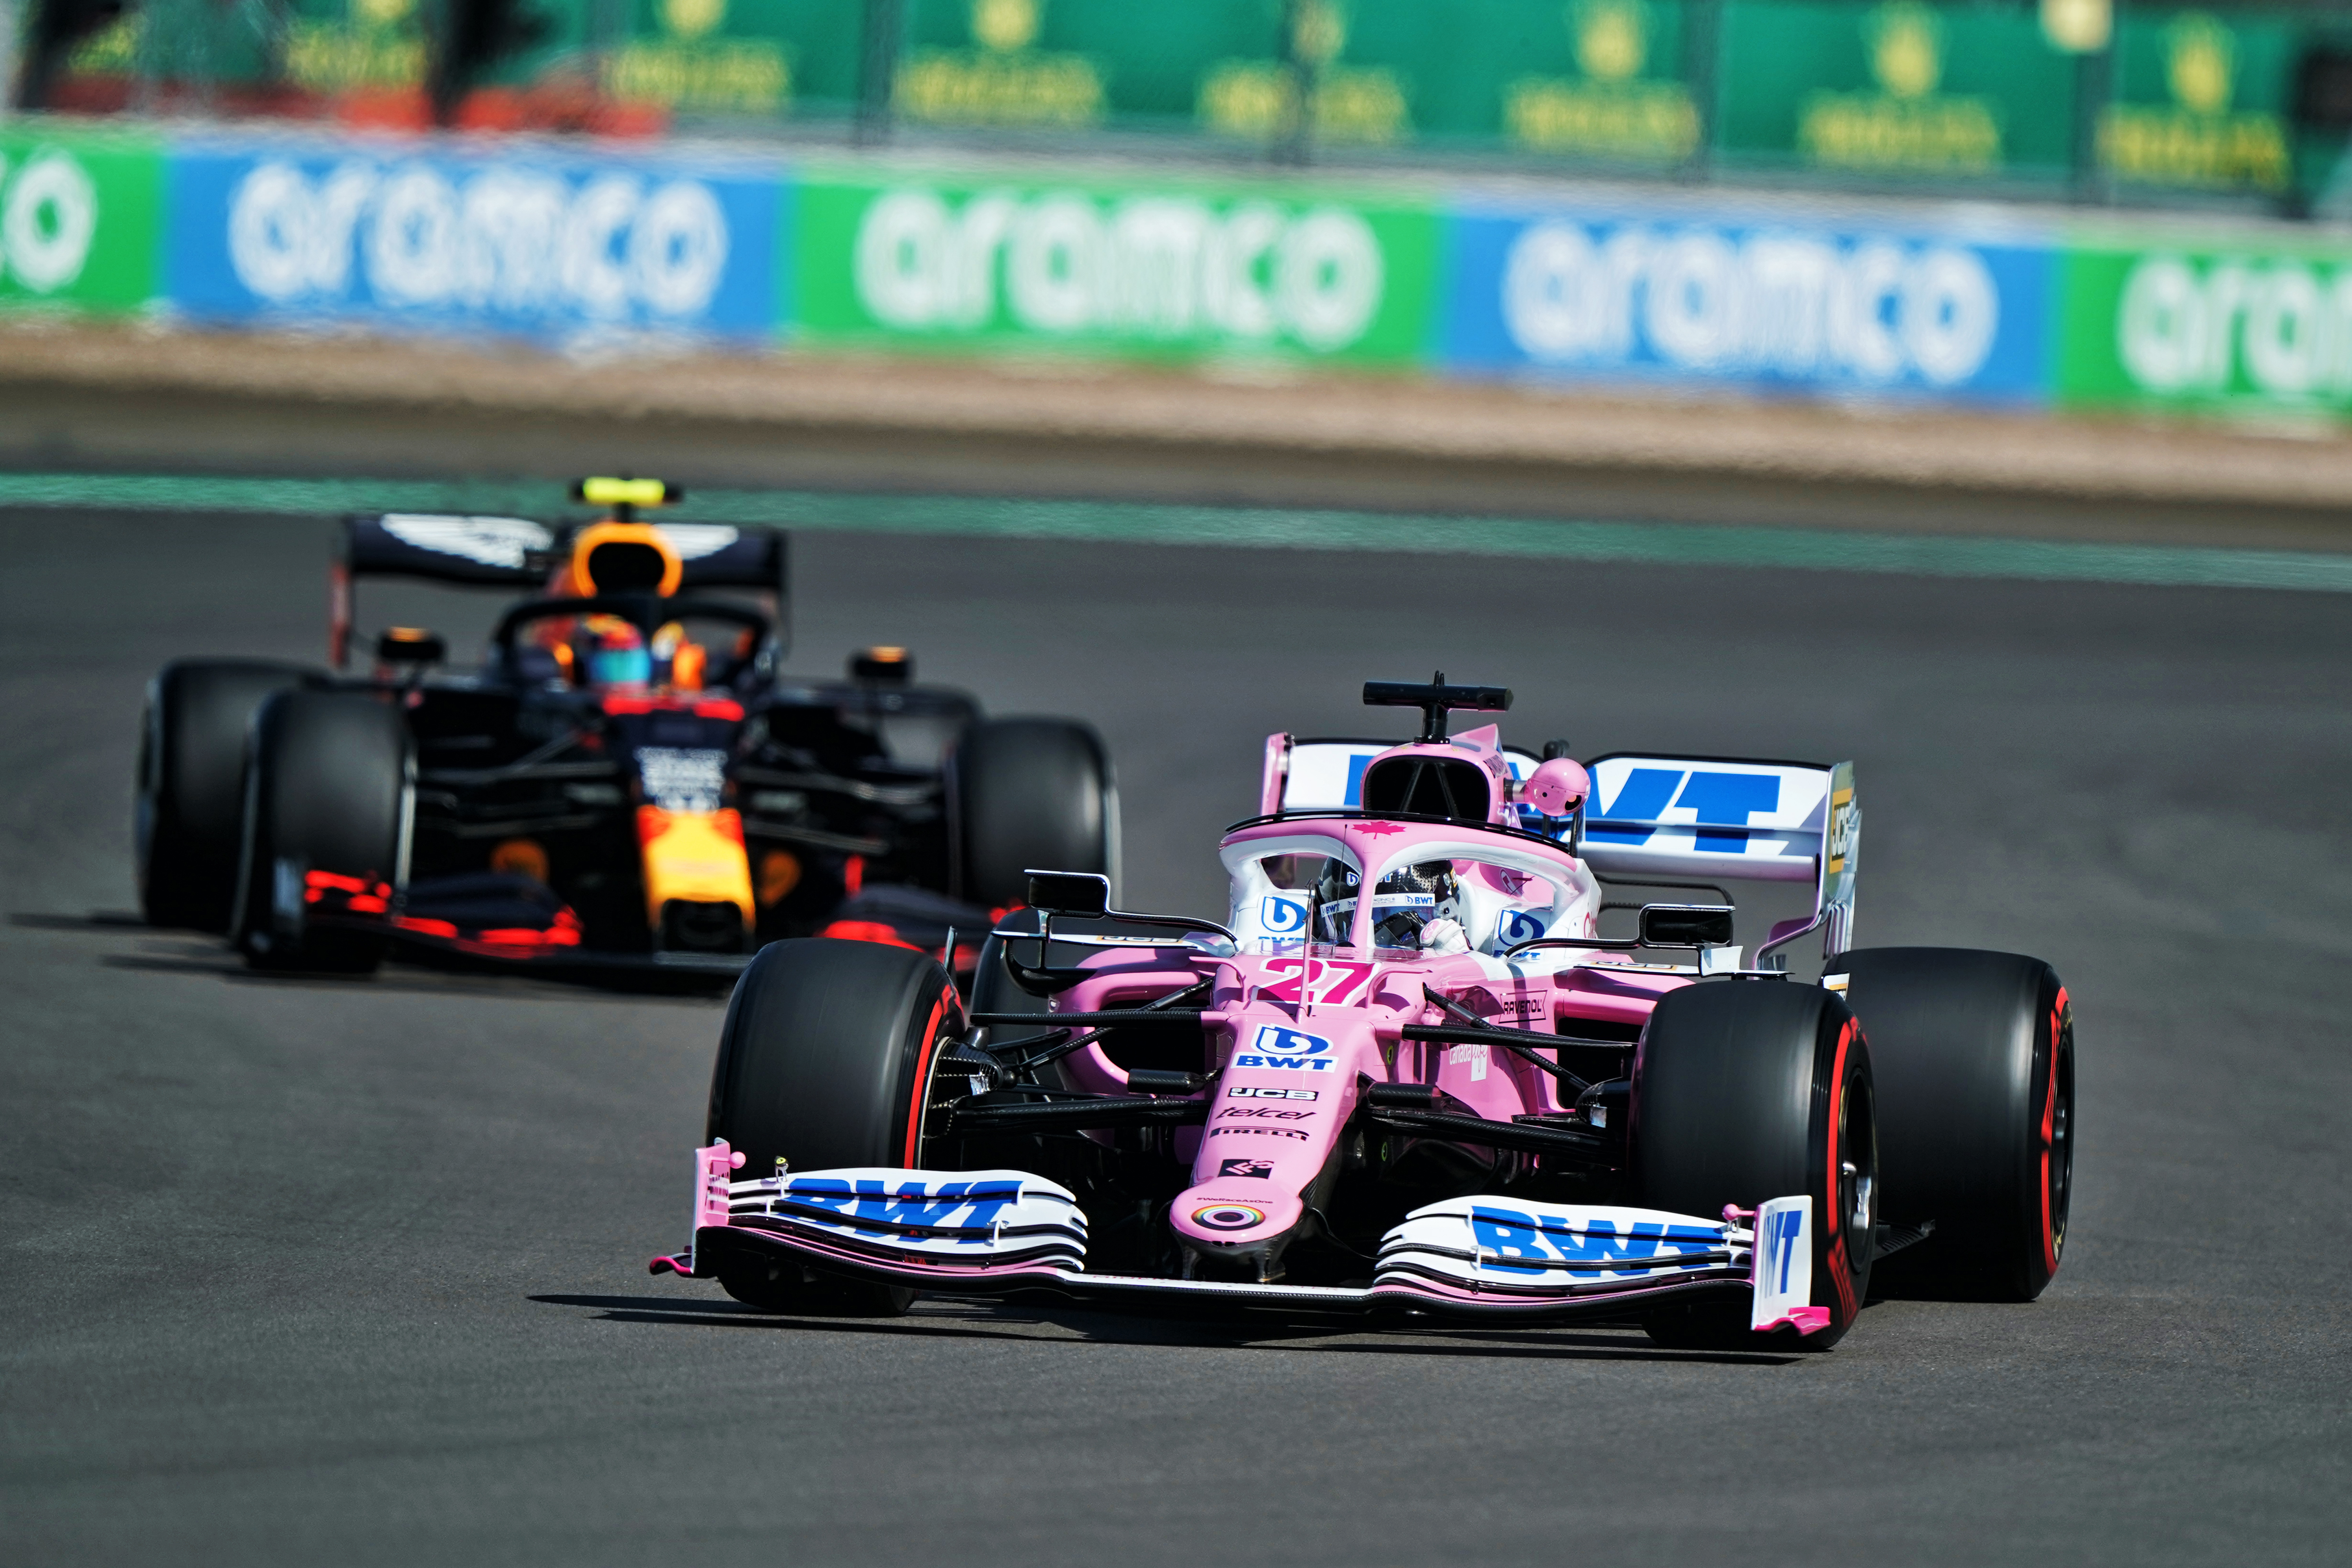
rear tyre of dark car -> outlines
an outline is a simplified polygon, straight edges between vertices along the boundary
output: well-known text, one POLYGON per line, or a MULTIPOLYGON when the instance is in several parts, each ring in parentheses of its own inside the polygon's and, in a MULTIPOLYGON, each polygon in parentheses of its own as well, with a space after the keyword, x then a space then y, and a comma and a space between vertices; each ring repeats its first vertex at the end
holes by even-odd
POLYGON ((1869 1037, 1877 1085, 1885 1215, 1892 1236, 1934 1229, 1885 1258, 1874 1281, 1880 1295, 1917 1299, 2023 1301, 2038 1297, 2060 1267, 2066 1235, 2074 1150, 2074 1036, 2067 991, 2049 964, 2023 955, 1955 949, 1892 948, 1850 952, 1829 964, 1828 974, 1846 974, 1845 998, 1869 1037))
MULTIPOLYGON (((909 1168, 919 1165, 922 1149, 924 1099, 934 1057, 962 1029, 962 1012, 949 975, 933 958, 904 948, 856 941, 813 938, 776 942, 761 950, 740 977, 728 1010, 713 1078, 705 1142, 720 1138, 746 1157, 739 1171, 744 1179, 772 1174, 781 1158, 796 1171, 855 1167, 909 1168)), ((902 1314, 915 1297, 912 1289, 832 1276, 752 1250, 721 1247, 717 1258, 719 1284, 738 1300, 769 1310, 873 1316, 902 1314)))
POLYGON ((986 908, 1000 909, 1025 902, 1028 868, 1100 873, 1110 877, 1117 895, 1119 825, 1117 794, 1108 750, 1091 725, 1056 719, 1009 719, 979 722, 966 730, 947 760, 950 858, 956 896, 986 908))
POLYGON ((1829 1327, 1803 1337, 1791 1329, 1753 1333, 1748 1297, 1724 1295, 1653 1310, 1643 1321, 1650 1338, 1669 1347, 1715 1349, 1826 1349, 1849 1331, 1866 1296, 1874 1252, 1878 1142, 1871 1054, 1850 1012, 1834 995, 1815 986, 1772 981, 1732 981, 1692 986, 1668 994, 1656 1006, 1636 1053, 1629 1121, 1629 1150, 1635 1200, 1643 1206, 1714 1220, 1730 1205, 1748 1210, 1770 1198, 1805 1194, 1812 1204, 1812 1304, 1829 1310, 1829 1327))
POLYGON ((321 680, 320 674, 295 664, 258 659, 182 659, 164 666, 147 687, 135 782, 134 834, 135 868, 143 916, 152 925, 226 932, 236 899, 247 732, 254 714, 270 695, 321 680))
POLYGON ((388 918, 404 885, 413 804, 413 744, 402 710, 374 696, 299 689, 273 696, 261 707, 249 731, 242 840, 231 938, 256 968, 365 974, 379 966, 386 948, 388 918))

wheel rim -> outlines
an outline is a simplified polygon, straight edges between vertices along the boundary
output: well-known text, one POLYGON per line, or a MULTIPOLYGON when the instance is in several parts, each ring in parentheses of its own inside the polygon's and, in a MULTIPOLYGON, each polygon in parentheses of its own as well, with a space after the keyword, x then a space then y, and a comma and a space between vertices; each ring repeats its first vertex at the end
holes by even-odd
POLYGON ((1873 1252, 1877 1204, 1874 1113, 1870 1082, 1858 1069, 1850 1070, 1840 1098, 1840 1113, 1837 1130, 1839 1184, 1835 1198, 1839 1223, 1843 1231, 1851 1266, 1857 1276, 1873 1252))
POLYGON ((2071 1194, 2071 1172, 2073 1152, 2072 1108, 2074 1094, 2074 1068, 2071 1015, 2063 994, 2053 1012, 2053 1065, 2050 1080, 2044 1177, 2047 1256, 2044 1263, 2053 1273, 2063 1252, 2071 1194))

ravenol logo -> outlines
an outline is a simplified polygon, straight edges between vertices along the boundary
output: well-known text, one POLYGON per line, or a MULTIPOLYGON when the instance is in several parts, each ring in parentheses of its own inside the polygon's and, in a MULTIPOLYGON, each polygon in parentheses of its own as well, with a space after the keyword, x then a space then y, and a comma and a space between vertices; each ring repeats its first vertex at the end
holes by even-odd
POLYGON ((1264 899, 1261 908, 1261 924, 1269 934, 1288 935, 1303 931, 1307 920, 1307 907, 1303 902, 1271 895, 1264 899))
POLYGON ((1260 1026, 1251 1047, 1252 1051, 1307 1056, 1320 1055, 1332 1049, 1328 1039, 1293 1029, 1270 1025, 1260 1026))

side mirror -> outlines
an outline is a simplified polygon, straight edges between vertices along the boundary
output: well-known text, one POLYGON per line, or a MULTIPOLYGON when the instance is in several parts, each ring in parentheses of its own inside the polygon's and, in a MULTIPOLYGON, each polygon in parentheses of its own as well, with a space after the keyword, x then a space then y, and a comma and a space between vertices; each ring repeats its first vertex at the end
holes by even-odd
POLYGON ((1519 800, 1549 817, 1569 816, 1589 793, 1589 778, 1584 769, 1574 760, 1563 757, 1541 763, 1519 788, 1519 800))
POLYGON ((380 662, 394 667, 431 665, 442 662, 446 658, 446 642, 438 634, 423 628, 395 626, 387 628, 379 636, 375 654, 380 662))
POLYGON ((1640 942, 1646 946, 1704 948, 1730 946, 1734 936, 1734 910, 1727 906, 1648 904, 1640 910, 1640 942))
POLYGON ((1028 873, 1027 904, 1045 914, 1086 919, 1102 919, 1109 909, 1110 885, 1107 875, 1046 871, 1031 869, 1028 873))

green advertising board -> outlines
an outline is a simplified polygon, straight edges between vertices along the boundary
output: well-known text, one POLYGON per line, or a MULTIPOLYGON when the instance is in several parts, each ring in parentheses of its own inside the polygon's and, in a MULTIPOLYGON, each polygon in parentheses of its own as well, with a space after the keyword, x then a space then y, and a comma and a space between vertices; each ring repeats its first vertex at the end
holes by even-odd
POLYGON ((1057 351, 1165 360, 1256 356, 1405 367, 1421 363, 1436 288, 1439 217, 1430 204, 1283 187, 906 178, 838 178, 817 173, 797 186, 788 297, 797 301, 798 331, 807 341, 948 351, 1057 351))
POLYGON ((0 310, 56 309, 99 312, 129 312, 145 306, 156 292, 161 226, 163 154, 159 144, 143 139, 80 133, 68 136, 19 129, 0 130, 0 310))
POLYGON ((912 124, 1070 130, 1108 124, 1139 130, 1192 131, 1203 86, 1227 63, 1268 58, 1278 50, 1285 0, 1191 0, 1181 5, 1141 7, 1099 0, 910 0, 907 36, 894 75, 892 106, 896 115, 912 124))
POLYGON ((1673 162, 1688 157, 1697 145, 1701 117, 1685 80, 1685 7, 1672 0, 1486 0, 1475 6, 1435 7, 1412 0, 1313 0, 1301 13, 1297 52, 1313 68, 1313 136, 1320 142, 1500 142, 1532 153, 1617 161, 1673 162))
POLYGON ((425 30, 415 0, 293 0, 285 25, 283 71, 288 81, 307 91, 331 98, 355 93, 415 91, 423 89, 426 74, 425 30))
POLYGON ((2061 332, 2053 393, 2061 405, 2160 407, 2352 416, 2352 247, 2281 244, 2160 246, 2137 237, 2122 242, 2095 238, 2066 245, 2060 264, 2061 332))
POLYGON ((2102 170, 2124 184, 2283 193, 2294 180, 2285 100, 2301 51, 2296 30, 2280 19, 2220 16, 2203 11, 2125 12, 2116 31, 2114 98, 2102 110, 2096 137, 2102 170))
POLYGON ((840 116, 854 112, 857 104, 863 8, 852 0, 631 0, 629 37, 603 58, 605 90, 623 101, 655 104, 682 116, 840 116))
POLYGON ((1779 0, 1725 0, 1722 27, 1722 81, 1717 147, 1727 161, 1885 176, 2048 178, 2063 173, 2072 162, 2075 58, 2052 47, 2031 9, 1925 5, 1916 0, 1888 0, 1874 5, 1779 0))

